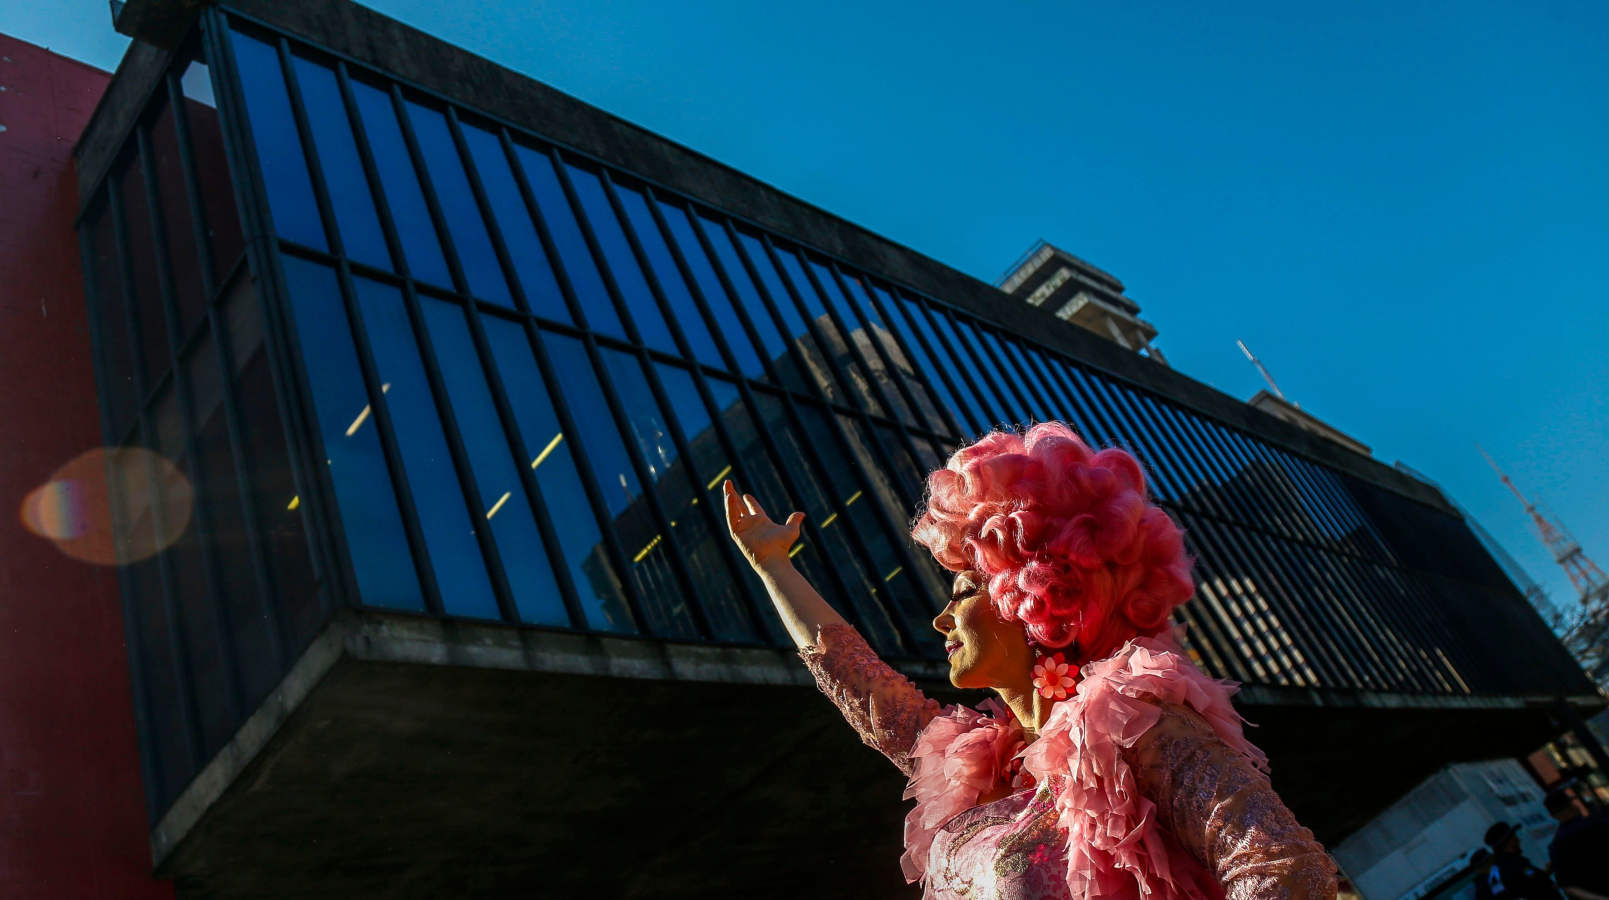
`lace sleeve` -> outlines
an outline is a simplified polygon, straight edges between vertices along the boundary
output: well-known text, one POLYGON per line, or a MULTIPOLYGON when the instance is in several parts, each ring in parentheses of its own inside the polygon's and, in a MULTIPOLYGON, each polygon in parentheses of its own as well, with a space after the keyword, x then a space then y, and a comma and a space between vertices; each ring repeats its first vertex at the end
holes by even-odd
POLYGON ((912 771, 909 754, 919 731, 940 712, 940 706, 880 659, 853 627, 842 624, 821 626, 814 645, 800 649, 800 655, 822 692, 828 696, 865 743, 883 754, 908 776, 912 771))
POLYGON ((1127 754, 1139 788, 1157 806, 1159 818, 1184 848, 1202 862, 1224 887, 1226 900, 1274 898, 1335 898, 1337 891, 1336 866, 1308 829, 1300 825, 1275 793, 1267 777, 1249 758, 1225 745, 1201 716, 1183 707, 1167 706, 1157 723, 1135 742, 1127 754))

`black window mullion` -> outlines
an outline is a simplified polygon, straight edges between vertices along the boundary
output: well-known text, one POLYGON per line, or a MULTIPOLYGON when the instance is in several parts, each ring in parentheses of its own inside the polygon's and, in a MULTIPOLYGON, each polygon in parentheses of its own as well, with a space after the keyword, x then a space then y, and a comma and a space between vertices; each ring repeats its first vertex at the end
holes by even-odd
POLYGON ((981 339, 982 325, 973 317, 954 311, 934 306, 931 311, 937 316, 945 316, 965 355, 962 360, 963 364, 971 364, 986 384, 990 393, 1007 414, 1006 424, 1021 424, 1023 420, 1019 414, 1031 415, 1024 402, 1005 383, 1000 374, 1001 365, 981 339))
POLYGON ((1271 511, 1266 527, 1270 532, 1322 545, 1323 537, 1315 523, 1307 515, 1297 516, 1293 522, 1274 515, 1273 505, 1286 497, 1300 506, 1300 496, 1293 483, 1281 484, 1274 474, 1283 472, 1263 451, 1269 449, 1264 442, 1233 427, 1223 426, 1224 441, 1246 462, 1248 474, 1265 493, 1268 499, 1262 506, 1271 511))
POLYGON ((940 303, 928 301, 926 297, 913 297, 912 309, 924 316, 933 334, 943 346, 943 353, 952 361, 956 371, 966 383, 967 393, 982 414, 992 420, 984 423, 984 430, 989 431, 1010 420, 1010 412, 1000 405, 1004 402, 982 381, 984 374, 970 364, 976 355, 958 344, 961 339, 940 303))
MULTIPOLYGON (((704 382, 704 374, 665 293, 664 288, 621 202, 614 180, 607 169, 601 169, 601 180, 612 210, 619 221, 633 256, 642 271, 651 294, 665 320, 677 348, 685 359, 701 398, 707 400, 708 389, 704 382)), ((688 462, 688 477, 696 484, 699 478, 690 465, 694 457, 691 446, 664 388, 655 366, 644 357, 643 367, 648 385, 664 415, 664 419, 679 456, 688 462)), ((716 535, 720 554, 735 578, 743 579, 745 563, 738 554, 733 543, 719 538, 726 530, 726 523, 716 512, 714 503, 703 503, 701 512, 712 534, 716 535)), ((744 589, 745 609, 753 634, 764 635, 769 617, 760 607, 754 591, 744 589)), ((718 415, 712 415, 711 420, 722 446, 728 450, 728 460, 737 458, 718 415)), ((661 228, 661 238, 681 266, 680 249, 674 247, 674 239, 661 228)), ((684 275, 694 301, 704 314, 704 298, 684 275)), ((651 195, 645 192, 645 202, 658 225, 657 204, 651 195)))
POLYGON ((910 410, 910 426, 934 433, 942 431, 947 423, 933 421, 923 410, 917 396, 918 391, 928 397, 930 405, 938 416, 943 403, 923 383, 909 379, 897 365, 893 355, 896 350, 909 364, 914 378, 916 360, 900 345, 899 338, 891 323, 884 317, 885 326, 879 330, 873 323, 873 315, 877 309, 872 298, 871 286, 866 274, 856 272, 852 278, 844 274, 844 267, 831 258, 824 258, 824 264, 848 302, 848 306, 888 374, 889 381, 910 410))
MULTIPOLYGON (((725 230, 737 253, 737 257, 765 309, 758 312, 770 315, 784 336, 789 333, 772 297, 729 221, 722 217, 713 221, 725 230)), ((852 533, 859 533, 853 517, 848 514, 847 505, 833 488, 824 463, 819 458, 811 442, 802 440, 799 444, 814 479, 838 517, 852 533)), ((731 298, 740 297, 724 264, 715 252, 708 236, 694 223, 694 231, 718 279, 731 298)), ((763 409, 750 396, 746 378, 737 382, 755 414, 759 431, 778 464, 778 471, 786 476, 788 469, 785 459, 764 426, 763 409)), ((797 435, 807 434, 792 391, 781 390, 777 392, 789 424, 797 435)), ((847 617, 859 618, 849 582, 829 562, 825 567, 837 581, 846 608, 839 611, 847 617)), ((865 572, 875 575, 876 569, 863 540, 846 542, 865 572)), ((818 525, 807 516, 804 527, 814 533, 816 544, 825 555, 830 544, 818 525)), ((911 636, 906 633, 902 617, 891 609, 885 610, 897 636, 909 644, 911 636)), ((796 340, 788 340, 788 349, 802 373, 810 372, 796 340)), ((756 336, 755 329, 743 304, 734 301, 733 306, 753 340, 756 336)), ((839 444, 839 452, 852 459, 847 440, 834 421, 829 427, 839 444)), ((776 368, 776 362, 767 355, 761 357, 774 384, 785 384, 776 368)), ((826 403, 825 390, 816 379, 806 378, 818 396, 815 402, 826 403)), ((915 571, 899 542, 895 542, 896 553, 915 571)), ((789 485, 801 501, 806 495, 789 485)), ((756 340, 755 347, 765 346, 756 340)))
POLYGON ((1193 435, 1179 419, 1178 412, 1169 401, 1152 397, 1148 412, 1166 437, 1166 442, 1173 447, 1186 475, 1193 485, 1192 489, 1180 498, 1180 505, 1229 520, 1233 519, 1216 487, 1216 474, 1202 457, 1201 447, 1193 435))
POLYGON ((1360 595, 1368 598, 1408 673, 1407 677, 1420 691, 1431 692, 1438 690, 1435 678, 1417 651, 1430 644, 1424 623, 1413 616, 1406 615, 1399 598, 1392 597, 1370 569, 1377 563, 1357 557, 1338 557, 1337 562, 1360 595))
MULTIPOLYGON (((336 526, 334 492, 325 467, 314 463, 327 458, 315 415, 311 415, 311 391, 299 350, 282 306, 287 288, 268 221, 268 202, 244 101, 239 90, 241 82, 228 33, 229 19, 216 9, 205 9, 200 18, 203 47, 216 104, 228 170, 241 226, 243 251, 240 264, 255 282, 257 311, 263 317, 266 356, 295 481, 306 496, 303 523, 311 536, 313 577, 329 591, 320 591, 325 606, 359 597, 354 567, 338 565, 336 561, 349 558, 344 531, 336 526)), ((287 635, 291 632, 283 609, 275 606, 280 629, 287 635)))
POLYGON ((203 562, 203 578, 207 596, 196 601, 209 606, 216 629, 210 637, 220 648, 232 708, 226 714, 231 721, 243 718, 244 692, 238 667, 242 660, 234 644, 229 612, 221 594, 221 577, 212 512, 211 489, 206 482, 197 441, 193 395, 179 356, 182 339, 182 321, 177 306, 175 279, 168 244, 168 237, 148 129, 142 125, 136 130, 137 158, 147 195, 148 224, 155 249, 158 297, 145 299, 160 304, 168 338, 168 366, 183 429, 184 454, 190 459, 190 478, 194 498, 191 521, 203 562))
POLYGON ((1201 505, 1205 509, 1215 508, 1226 520, 1249 525, 1257 520, 1245 504, 1248 499, 1232 488, 1235 476, 1231 468, 1233 459, 1217 444, 1211 431, 1211 424, 1192 412, 1171 404, 1165 404, 1163 410, 1173 421, 1194 451, 1203 468, 1214 482, 1204 483, 1203 491, 1206 501, 1201 505))
POLYGON ((932 401, 934 408, 943 419, 934 434, 946 434, 953 438, 958 438, 969 429, 962 426, 958 417, 966 415, 957 398, 957 409, 950 409, 931 383, 936 378, 943 382, 946 393, 955 398, 955 385, 935 360, 925 338, 908 320, 898 298, 890 290, 888 303, 884 304, 880 291, 884 289, 873 283, 868 276, 863 276, 868 301, 890 327, 891 334, 905 357, 911 364, 913 375, 925 381, 920 385, 932 401), (924 372, 920 362, 924 358, 929 359, 931 372, 924 372), (912 344, 918 345, 922 353, 913 353, 912 344), (902 329, 900 322, 906 323, 902 329))
POLYGON ((993 427, 989 419, 991 412, 971 381, 969 373, 959 364, 943 335, 934 325, 926 311, 932 304, 924 298, 913 296, 895 288, 891 295, 892 305, 906 322, 914 335, 924 348, 936 371, 958 403, 958 414, 973 420, 968 427, 957 432, 957 437, 966 436, 969 429, 979 435, 986 433, 993 427))
POLYGON ((215 262, 207 225, 199 180, 195 167, 188 120, 182 89, 171 69, 166 76, 169 107, 173 111, 180 164, 198 255, 203 291, 209 299, 204 308, 204 326, 198 333, 212 333, 217 355, 222 403, 232 462, 242 506, 244 536, 263 618, 274 625, 268 631, 271 655, 282 667, 288 664, 286 623, 281 620, 274 598, 273 582, 257 517, 256 500, 252 491, 242 414, 233 385, 232 355, 214 302, 222 295, 225 284, 217 280, 213 270, 215 262))
POLYGON ((1205 529, 1192 534, 1200 560, 1218 577, 1218 585, 1212 587, 1235 625, 1234 632, 1239 633, 1253 656, 1253 668, 1266 670, 1266 678, 1272 683, 1290 683, 1286 662, 1281 656, 1266 617, 1260 616, 1258 607, 1245 585, 1244 567, 1222 549, 1222 532, 1215 529, 1205 529))
POLYGON ((1186 496, 1188 482, 1178 471, 1172 454, 1165 451, 1161 435, 1147 425, 1135 408, 1137 401, 1128 385, 1109 382, 1095 378, 1096 389, 1102 392, 1111 416, 1127 430, 1137 450, 1145 455, 1146 468, 1152 475, 1166 500, 1186 496))
POLYGON ((1012 353, 1016 341, 1009 335, 978 321, 974 330, 979 343, 991 354, 998 364, 996 371, 1001 382, 1013 391, 1024 411, 1028 413, 1031 419, 1042 419, 1034 413, 1037 405, 1045 414, 1044 421, 1054 417, 1054 411, 1048 403, 1045 394, 1026 376, 1020 361, 1012 353))
MULTIPOLYGON (((627 556, 621 546, 595 471, 585 448, 585 439, 570 410, 567 401, 557 386, 561 384, 534 319, 528 316, 523 318, 528 340, 563 433, 571 436, 578 450, 571 454, 600 532, 606 555, 615 570, 634 628, 646 634, 649 621, 643 613, 645 599, 640 594, 627 556)), ((498 133, 516 185, 533 223, 543 250, 548 256, 555 281, 573 321, 588 322, 572 282, 517 154, 514 142, 507 129, 500 129, 498 133)), ((575 329, 573 335, 583 342, 589 361, 596 373, 599 367, 594 332, 590 329, 575 329)), ((652 496, 651 482, 643 481, 645 496, 652 496)), ((612 391, 612 382, 600 379, 603 389, 612 391)), ((633 327, 629 316, 623 318, 623 327, 633 327)), ((678 581, 682 579, 681 566, 676 566, 678 581)), ((556 168, 563 179, 562 162, 556 168)), ((577 223, 585 228, 585 219, 577 223)))
POLYGON ((1067 422, 1086 444, 1093 446, 1099 442, 1091 429, 1092 418, 1072 381, 1060 368, 1060 360, 1052 359, 1050 355, 1031 348, 1025 355, 1032 372, 1040 378, 1053 402, 1063 408, 1067 422))
POLYGON ((1069 415, 1064 400, 1055 394, 1048 383, 1038 375, 1037 368, 1028 360, 1034 348, 1017 339, 1014 335, 1003 332, 995 338, 1011 364, 1011 371, 1020 383, 1025 386, 1033 398, 1047 414, 1047 420, 1065 420, 1069 415))
MULTIPOLYGON (((155 561, 162 597, 142 600, 149 603, 153 599, 162 604, 175 669, 173 676, 180 693, 179 710, 188 756, 184 771, 194 772, 199 769, 204 757, 200 710, 194 685, 194 666, 175 601, 175 579, 169 554, 159 553, 155 561)), ((135 338, 139 333, 134 305, 137 301, 119 180, 109 177, 106 182, 109 214, 113 216, 113 230, 124 300, 124 326, 131 337, 133 360, 132 378, 137 396, 147 398, 153 389, 145 384, 144 343, 135 338)), ((142 401, 142 410, 135 415, 134 433, 142 446, 149 448, 156 444, 145 405, 142 401)), ((166 534, 166 523, 161 521, 159 503, 154 503, 152 509, 157 536, 166 534)), ((156 472, 147 464, 142 476, 154 492, 158 480, 156 472)), ((176 795, 179 785, 164 785, 163 789, 176 795)))
MULTIPOLYGON (((403 286, 404 304, 424 370, 457 474, 461 493, 472 522, 477 526, 473 530, 491 580, 502 620, 508 622, 520 622, 519 610, 492 529, 482 525, 486 512, 470 458, 457 422, 423 314, 415 283, 411 278, 403 286)), ((393 106, 408 154, 413 163, 426 205, 441 242, 441 248, 456 290, 467 299, 471 294, 469 283, 460 261, 400 87, 393 82, 390 92, 393 106)), ((310 160, 316 190, 322 204, 329 203, 321 172, 315 160, 310 160)), ((301 116, 300 97, 287 59, 287 83, 292 86, 293 106, 301 116)), ((344 254, 341 269, 344 291, 352 290, 350 266, 345 264, 344 254)), ((334 234, 333 219, 326 219, 326 228, 334 234)))
MULTIPOLYGON (((602 358, 592 330, 588 329, 581 335, 587 356, 602 389, 626 453, 640 484, 651 515, 668 548, 667 556, 672 560, 673 575, 688 601, 687 607, 697 633, 705 638, 714 635, 699 599, 700 595, 681 561, 688 558, 669 524, 670 518, 660 502, 657 483, 636 442, 628 438, 631 433, 630 421, 602 358)), ((579 199, 563 158, 554 150, 549 151, 557 177, 606 290, 632 346, 631 353, 645 369, 651 369, 642 338, 588 215, 579 199)), ((657 400, 666 409, 657 377, 650 371, 644 371, 657 400)), ((578 322, 589 321, 577 317, 578 322)))
MULTIPOLYGON (((319 159, 313 147, 312 136, 288 47, 281 39, 279 55, 303 152, 306 158, 319 213, 335 257, 333 262, 340 288, 341 300, 369 401, 369 406, 401 514, 427 611, 444 616, 444 602, 403 464, 394 424, 384 400, 384 389, 356 295, 352 272, 344 252, 342 234, 338 228, 319 159)), ((408 275, 392 222, 365 134, 343 68, 337 74, 359 155, 375 198, 378 213, 390 247, 402 273, 408 275)))
POLYGON ((1211 583, 1214 578, 1222 584, 1226 578, 1217 565, 1215 556, 1201 542, 1197 535, 1199 529, 1188 527, 1189 519, 1182 517, 1186 523, 1186 544, 1195 560, 1198 579, 1197 595, 1217 623, 1225 655, 1233 663, 1232 678, 1244 682, 1263 680, 1263 664, 1257 659, 1258 651, 1244 629, 1244 622, 1238 611, 1238 600, 1211 583))
MULTIPOLYGON (((478 303, 465 303, 471 338, 509 449, 514 455, 515 466, 549 560, 549 566, 560 588, 561 600, 573 627, 579 629, 587 628, 586 614, 580 603, 580 590, 562 553, 552 515, 544 500, 537 477, 525 461, 534 458, 525 442, 487 339, 478 303)), ((463 136, 456 109, 450 106, 447 110, 448 127, 461 158, 477 206, 485 220, 494 251, 504 272, 517 310, 529 315, 531 308, 522 281, 517 275, 513 260, 463 136)), ((456 255, 448 255, 449 266, 457 265, 456 255)))
MULTIPOLYGON (((118 581, 122 628, 129 670, 137 737, 142 751, 138 754, 146 797, 148 820, 154 823, 157 817, 156 797, 169 790, 162 782, 152 748, 156 745, 150 711, 153 701, 144 663, 144 650, 136 620, 136 590, 129 565, 115 548, 116 536, 129 532, 118 495, 122 493, 120 484, 112 481, 116 476, 108 473, 110 500, 108 508, 114 539, 115 575, 118 581)), ((113 370, 108 357, 105 288, 96 276, 100 268, 95 265, 91 221, 93 214, 82 219, 77 227, 82 270, 85 274, 85 290, 94 377, 100 402, 98 408, 104 445, 115 449, 123 442, 116 432, 115 418, 109 404, 114 395, 108 386, 113 370)), ((110 198, 105 197, 99 215, 111 217, 110 198)))

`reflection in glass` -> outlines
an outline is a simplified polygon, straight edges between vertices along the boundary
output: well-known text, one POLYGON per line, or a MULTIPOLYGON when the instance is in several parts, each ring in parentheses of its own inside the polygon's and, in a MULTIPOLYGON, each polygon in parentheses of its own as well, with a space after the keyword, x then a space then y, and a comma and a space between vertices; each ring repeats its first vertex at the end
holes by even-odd
POLYGON ((475 296, 511 308, 513 303, 502 269, 464 170, 456 145, 450 133, 446 117, 442 112, 408 100, 405 104, 439 206, 470 293, 475 296))
MULTIPOLYGON (((828 359, 817 345, 795 302, 760 238, 752 233, 739 230, 738 241, 765 291, 770 297, 780 317, 786 339, 796 351, 810 375, 807 380, 797 369, 798 364, 791 355, 778 358, 778 367, 784 376, 784 383, 799 390, 807 390, 810 382, 818 383, 827 400, 848 403, 829 367, 828 359)), ((766 317, 759 311, 765 308, 755 304, 756 320, 766 317)))
MULTIPOLYGON (((333 271, 291 256, 282 257, 303 363, 306 369, 344 534, 363 603, 410 610, 424 610, 422 595, 413 568, 398 562, 412 558, 375 427, 348 428, 370 407, 333 271)), ((287 508, 300 505, 297 495, 282 500, 287 508)))
POLYGON ((136 156, 120 174, 118 196, 123 205, 123 237, 132 279, 130 297, 135 313, 145 390, 148 395, 155 387, 158 378, 170 369, 169 344, 163 297, 157 266, 156 248, 152 236, 152 221, 148 195, 136 156))
MULTIPOLYGON (((727 294, 708 255, 695 232, 687 211, 663 201, 659 201, 659 209, 676 245, 681 252, 716 323, 719 332, 736 358, 741 372, 751 378, 764 379, 768 377, 763 363, 751 342, 734 307, 734 299, 727 294)), ((749 318, 763 341, 775 338, 780 349, 780 338, 763 326, 759 305, 749 305, 749 297, 744 295, 739 302, 756 312, 749 318)), ((740 273, 735 273, 730 265, 724 265, 727 276, 741 293, 740 273)), ((711 229, 704 228, 718 255, 722 246, 711 229)))
POLYGON ((486 522, 496 543, 522 621, 554 625, 569 625, 537 526, 466 324, 462 307, 424 296, 420 301, 457 424, 474 473, 486 522))
POLYGON ((516 146, 516 153, 549 234, 554 244, 558 267, 565 273, 587 324, 595 330, 623 340, 626 336, 616 311, 550 158, 547 153, 521 144, 516 146))
POLYGON ((150 161, 154 180, 150 190, 157 200, 170 267, 170 282, 174 295, 180 335, 189 335, 201 317, 206 301, 202 280, 201 261, 179 150, 178 137, 172 109, 165 101, 158 101, 160 110, 148 130, 151 154, 150 161))
POLYGON ((366 177, 362 167, 335 73, 329 68, 299 56, 293 56, 293 69, 300 91, 345 254, 353 259, 376 267, 390 269, 391 261, 366 177))
POLYGON ((264 182, 276 233, 285 238, 321 250, 328 250, 314 197, 306 160, 303 154, 277 51, 272 45, 234 30, 232 42, 259 166, 264 182))
MULTIPOLYGON (((399 290, 367 279, 356 279, 357 297, 381 382, 391 387, 383 393, 402 460, 447 614, 492 619, 501 617, 475 534, 485 510, 467 507, 399 290)), ((347 435, 376 428, 366 406, 347 424, 347 435)))
POLYGON ((116 246, 112 212, 108 202, 102 202, 88 216, 87 242, 90 265, 92 314, 98 321, 104 391, 101 405, 111 413, 114 440, 121 440, 137 413, 131 340, 128 327, 123 277, 116 246))
POLYGON ((628 558, 628 574, 635 586, 651 633, 692 636, 695 632, 687 614, 687 603, 669 558, 669 549, 648 504, 620 434, 615 427, 604 395, 580 340, 544 332, 544 340, 561 383, 565 400, 580 432, 577 443, 584 447, 609 511, 619 544, 628 558))
MULTIPOLYGON (((682 560, 694 584, 702 588, 698 601, 714 636, 731 640, 753 638, 737 585, 737 575, 727 566, 720 541, 730 537, 712 527, 713 511, 721 509, 720 480, 712 477, 718 470, 700 473, 678 454, 666 415, 658 406, 636 358, 614 350, 599 350, 620 398, 632 437, 654 480, 653 489, 670 523, 682 560)), ((715 436, 706 430, 701 436, 707 445, 716 445, 715 436)), ((689 379, 679 386, 684 390, 694 389, 689 379)), ((661 365, 660 370, 685 374, 661 365)))
POLYGON ((474 125, 461 122, 460 129, 513 265, 531 312, 537 315, 567 323, 573 323, 537 231, 509 165, 507 156, 497 135, 474 125))
POLYGON ((647 199, 635 188, 616 183, 615 188, 628 222, 647 258, 676 323, 681 329, 696 359, 704 364, 719 368, 725 368, 714 341, 649 208, 647 199))
POLYGON ((382 89, 351 78, 351 91, 382 187, 385 202, 397 231, 409 271, 414 278, 449 287, 451 280, 439 240, 426 204, 419 180, 406 146, 390 95, 382 89))
POLYGON ((211 263, 214 277, 222 280, 242 252, 243 240, 213 95, 209 68, 204 62, 197 60, 191 62, 180 77, 181 92, 184 98, 184 116, 190 138, 192 158, 200 193, 212 258, 211 263))
POLYGON ((602 180, 594 172, 566 163, 566 172, 616 285, 645 345, 672 354, 678 352, 658 305, 644 277, 623 230, 609 203, 602 180))
POLYGON ((579 595, 587 627, 600 631, 635 632, 621 581, 603 547, 601 533, 572 455, 573 438, 563 432, 522 326, 490 315, 482 317, 482 325, 522 438, 532 458, 526 463, 535 476, 543 503, 550 517, 569 575, 579 595))

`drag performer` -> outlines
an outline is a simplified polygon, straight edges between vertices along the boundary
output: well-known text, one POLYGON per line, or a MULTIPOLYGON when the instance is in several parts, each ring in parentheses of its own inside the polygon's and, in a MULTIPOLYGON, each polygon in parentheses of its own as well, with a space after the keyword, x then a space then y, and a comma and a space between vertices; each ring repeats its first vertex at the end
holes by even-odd
POLYGON ((928 481, 928 500, 911 532, 954 577, 952 596, 932 624, 944 637, 953 685, 995 692, 976 709, 940 706, 887 666, 794 568, 788 555, 805 515, 796 511, 780 524, 728 481, 724 489, 731 536, 759 574, 816 682, 866 742, 910 777, 902 866, 908 881, 921 881, 927 898, 1334 898, 1336 868, 1309 830, 1299 825, 1269 784, 1266 757, 1245 738, 1227 686, 1200 673, 1170 637, 1170 613, 1194 592, 1180 531, 1165 512, 1148 502, 1142 469, 1131 455, 1115 448, 1094 452, 1064 424, 1046 422, 1019 434, 995 432, 959 450, 928 481))

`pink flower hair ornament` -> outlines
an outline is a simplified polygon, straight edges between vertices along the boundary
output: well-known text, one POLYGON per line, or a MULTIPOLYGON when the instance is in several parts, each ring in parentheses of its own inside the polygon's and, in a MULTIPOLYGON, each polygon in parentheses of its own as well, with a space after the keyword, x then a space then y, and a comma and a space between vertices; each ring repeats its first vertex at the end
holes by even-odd
POLYGON ((1076 687, 1080 667, 1067 663, 1060 652, 1042 657, 1032 670, 1032 682, 1036 691, 1041 697, 1058 701, 1068 698, 1076 687))

